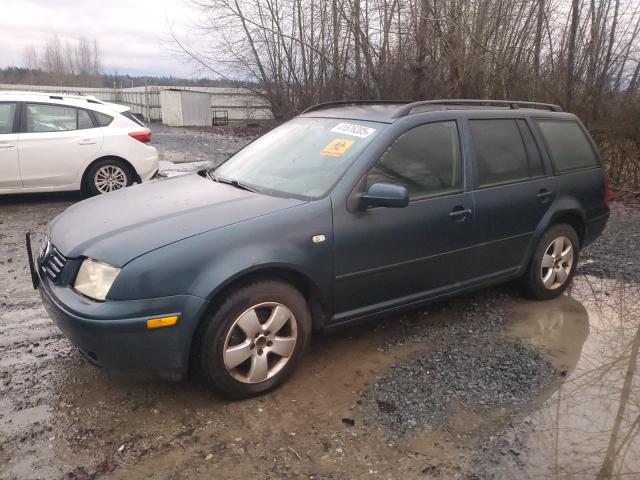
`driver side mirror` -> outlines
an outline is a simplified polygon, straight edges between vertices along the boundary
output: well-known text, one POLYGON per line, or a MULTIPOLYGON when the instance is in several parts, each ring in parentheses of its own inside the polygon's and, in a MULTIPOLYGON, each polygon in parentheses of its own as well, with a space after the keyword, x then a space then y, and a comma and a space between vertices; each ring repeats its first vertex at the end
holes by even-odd
POLYGON ((409 202, 409 193, 405 186, 385 183, 375 183, 369 187, 367 193, 361 196, 361 205, 363 208, 376 207, 401 208, 406 207, 409 202))

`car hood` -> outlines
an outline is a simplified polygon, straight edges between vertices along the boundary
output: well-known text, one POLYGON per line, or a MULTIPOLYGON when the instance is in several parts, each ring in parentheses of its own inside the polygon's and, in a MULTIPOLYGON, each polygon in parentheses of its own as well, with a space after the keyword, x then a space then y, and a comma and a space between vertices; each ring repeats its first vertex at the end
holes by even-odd
POLYGON ((70 258, 86 256, 120 267, 137 257, 152 250, 185 238, 285 209, 304 203, 300 200, 262 195, 237 188, 227 184, 218 183, 194 173, 162 181, 142 184, 80 202, 72 206, 53 220, 48 228, 51 241, 62 254, 70 258))

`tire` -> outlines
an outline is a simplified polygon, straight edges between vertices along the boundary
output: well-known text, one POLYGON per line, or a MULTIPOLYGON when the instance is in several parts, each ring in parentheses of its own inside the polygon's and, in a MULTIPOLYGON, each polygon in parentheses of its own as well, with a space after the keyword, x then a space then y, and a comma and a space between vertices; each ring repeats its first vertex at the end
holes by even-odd
POLYGON ((196 347, 196 366, 205 381, 226 396, 237 399, 251 397, 270 390, 285 381, 298 365, 310 340, 312 322, 308 305, 303 295, 290 284, 277 280, 260 280, 242 287, 230 293, 199 329, 196 347))
POLYGON ((545 300, 554 298, 562 294, 573 278, 579 258, 580 243, 576 231, 569 224, 555 224, 543 236, 539 242, 534 253, 524 279, 526 294, 533 299, 545 300))
POLYGON ((106 158, 91 165, 87 172, 85 180, 85 190, 88 195, 92 196, 106 193, 130 186, 133 182, 133 175, 129 166, 120 160, 113 158, 106 158))

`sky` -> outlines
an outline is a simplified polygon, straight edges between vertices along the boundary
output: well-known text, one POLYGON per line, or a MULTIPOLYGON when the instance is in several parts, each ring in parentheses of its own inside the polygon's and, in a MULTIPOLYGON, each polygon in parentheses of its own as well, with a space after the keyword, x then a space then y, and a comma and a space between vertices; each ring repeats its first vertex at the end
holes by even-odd
POLYGON ((31 44, 39 51, 47 39, 57 34, 61 40, 74 39, 84 36, 91 40, 96 39, 100 49, 104 72, 137 75, 169 75, 191 77, 199 77, 203 74, 171 52, 171 30, 184 41, 197 13, 187 0, 0 0, 0 67, 24 65, 24 48, 31 44))

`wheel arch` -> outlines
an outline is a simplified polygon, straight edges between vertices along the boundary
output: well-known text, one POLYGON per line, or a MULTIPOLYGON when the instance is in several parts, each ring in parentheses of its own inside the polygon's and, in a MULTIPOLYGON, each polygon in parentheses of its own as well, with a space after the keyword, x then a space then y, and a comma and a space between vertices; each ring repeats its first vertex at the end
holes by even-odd
MULTIPOLYGON (((330 314, 326 300, 317 284, 306 274, 291 265, 271 264, 250 267, 230 277, 213 290, 207 299, 211 307, 204 313, 203 317, 209 314, 231 290, 262 279, 281 280, 298 289, 308 302, 314 329, 321 329, 330 314)), ((202 321, 201 317, 198 323, 202 321)))
POLYGON ((570 225, 576 232, 581 246, 582 246, 585 238, 586 232, 586 223, 584 218, 576 211, 570 211, 561 213, 554 217, 552 221, 547 228, 562 223, 570 225))
POLYGON ((88 180, 88 173, 90 170, 97 162, 110 159, 114 159, 119 161, 126 165, 133 177, 133 181, 140 183, 141 180, 136 170, 132 164, 126 159, 122 157, 115 155, 105 155, 95 159, 86 166, 82 175, 80 184, 83 191, 86 191, 86 183, 88 180))
POLYGON ((194 363, 195 354, 198 350, 198 343, 201 337, 201 333, 205 320, 209 316, 218 308, 228 293, 235 289, 260 280, 281 280, 292 285, 294 288, 298 289, 308 302, 312 321, 312 330, 319 330, 323 328, 330 314, 326 303, 318 286, 311 278, 294 267, 283 265, 276 264, 257 266, 244 270, 229 278, 213 290, 208 297, 209 305, 201 314, 193 331, 188 354, 189 369, 197 368, 194 363))
POLYGON ((539 241, 548 229, 557 224, 564 223, 568 224, 576 230, 581 247, 584 241, 586 233, 586 222, 584 214, 578 205, 571 204, 562 206, 565 208, 557 208, 552 211, 548 211, 539 224, 530 242, 525 256, 521 268, 526 271, 539 241))

